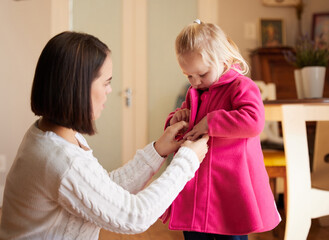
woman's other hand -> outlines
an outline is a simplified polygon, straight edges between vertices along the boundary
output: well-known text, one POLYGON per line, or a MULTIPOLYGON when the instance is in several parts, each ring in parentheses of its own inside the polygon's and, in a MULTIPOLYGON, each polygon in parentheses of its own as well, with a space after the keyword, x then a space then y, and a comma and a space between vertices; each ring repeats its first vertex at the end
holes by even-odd
POLYGON ((185 140, 178 141, 175 139, 178 134, 185 131, 188 127, 188 123, 184 121, 180 121, 166 128, 166 129, 161 137, 155 142, 154 147, 160 156, 165 157, 169 154, 174 152, 177 151, 180 146, 184 141, 185 140))
POLYGON ((182 144, 182 146, 187 147, 193 150, 197 155, 199 159, 200 163, 202 162, 205 156, 208 151, 208 147, 207 142, 209 139, 208 133, 202 136, 202 137, 195 141, 187 140, 182 144))

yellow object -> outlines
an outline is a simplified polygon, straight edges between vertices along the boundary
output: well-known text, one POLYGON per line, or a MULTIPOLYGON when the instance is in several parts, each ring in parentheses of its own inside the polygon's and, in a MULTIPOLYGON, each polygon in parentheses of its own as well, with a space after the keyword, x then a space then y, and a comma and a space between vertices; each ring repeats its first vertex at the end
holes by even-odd
POLYGON ((284 182, 284 208, 286 212, 287 202, 287 189, 286 168, 286 160, 284 151, 273 150, 267 149, 263 149, 264 163, 269 177, 269 181, 274 197, 276 198, 277 193, 276 192, 276 182, 277 178, 283 178, 284 182))
POLYGON ((286 166, 286 162, 285 155, 283 151, 267 150, 263 150, 263 153, 265 166, 269 167, 272 166, 286 166))

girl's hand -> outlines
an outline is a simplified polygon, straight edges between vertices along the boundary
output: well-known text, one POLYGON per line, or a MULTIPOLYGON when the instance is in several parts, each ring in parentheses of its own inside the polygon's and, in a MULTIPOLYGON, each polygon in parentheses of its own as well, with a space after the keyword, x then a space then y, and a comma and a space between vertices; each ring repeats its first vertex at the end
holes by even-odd
POLYGON ((175 139, 179 132, 186 130, 188 127, 188 123, 184 121, 180 121, 166 128, 166 129, 161 137, 155 142, 154 147, 160 156, 165 157, 169 154, 174 152, 178 150, 178 149, 185 140, 178 141, 175 139))
POLYGON ((190 110, 185 108, 185 109, 178 110, 173 116, 170 121, 170 125, 172 125, 178 122, 182 121, 189 122, 190 110))
POLYGON ((206 134, 201 137, 201 138, 196 141, 194 141, 186 140, 182 145, 182 146, 190 148, 196 153, 200 162, 200 164, 203 160, 205 156, 208 151, 208 147, 207 142, 209 138, 210 137, 206 134))
POLYGON ((185 134, 184 139, 191 140, 193 141, 197 139, 201 136, 208 133, 208 128, 207 117, 205 116, 199 123, 194 126, 192 130, 185 134))

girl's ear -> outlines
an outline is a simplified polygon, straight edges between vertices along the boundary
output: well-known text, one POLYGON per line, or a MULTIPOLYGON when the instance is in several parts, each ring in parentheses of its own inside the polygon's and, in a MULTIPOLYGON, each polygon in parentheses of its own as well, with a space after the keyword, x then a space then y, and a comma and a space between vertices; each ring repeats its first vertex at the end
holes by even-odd
POLYGON ((219 73, 218 71, 217 75, 218 73, 218 77, 219 77, 225 73, 231 68, 232 62, 227 62, 229 63, 223 62, 220 63, 223 64, 223 72, 219 73))

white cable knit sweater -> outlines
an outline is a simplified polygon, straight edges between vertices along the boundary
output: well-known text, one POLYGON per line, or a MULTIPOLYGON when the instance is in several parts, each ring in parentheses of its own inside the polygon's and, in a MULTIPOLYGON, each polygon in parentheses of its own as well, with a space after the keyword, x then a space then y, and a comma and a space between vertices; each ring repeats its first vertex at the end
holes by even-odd
MULTIPOLYGON (((159 156, 151 143, 142 150, 138 150, 133 160, 122 167, 108 174, 93 156, 92 151, 86 151, 66 141, 52 132, 44 132, 38 129, 34 123, 25 135, 6 181, 0 229, 0 239, 85 239, 98 239, 100 227, 115 232, 130 234, 143 232, 156 221, 161 214, 165 211, 183 188, 187 181, 191 179, 199 166, 199 162, 196 155, 191 149, 183 147, 178 152, 164 173, 144 190, 142 188, 165 160, 159 156)), ((86 146, 88 146, 86 141, 81 134, 76 134, 79 141, 86 146)))

